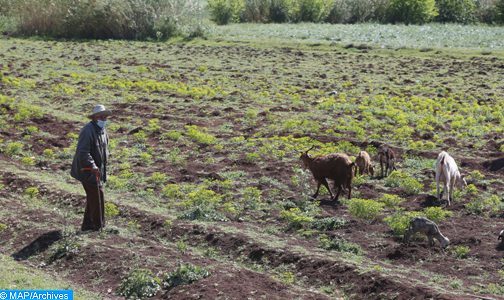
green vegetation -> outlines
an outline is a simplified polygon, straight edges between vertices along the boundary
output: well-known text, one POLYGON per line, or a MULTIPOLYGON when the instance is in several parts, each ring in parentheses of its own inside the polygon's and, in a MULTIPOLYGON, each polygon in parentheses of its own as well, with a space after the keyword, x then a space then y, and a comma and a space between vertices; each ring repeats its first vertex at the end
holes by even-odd
POLYGON ((384 204, 373 200, 353 198, 354 199, 348 200, 348 208, 349 212, 352 216, 366 220, 372 221, 376 219, 380 214, 383 210, 384 204))
POLYGON ((117 294, 123 296, 127 299, 143 299, 155 296, 161 287, 161 283, 160 279, 153 275, 151 271, 146 269, 139 269, 141 268, 132 270, 122 281, 120 285, 117 290, 117 294))
POLYGON ((467 258, 470 252, 470 248, 466 246, 465 246, 460 245, 456 246, 451 250, 454 256, 459 259, 463 259, 467 258))
POLYGON ((176 286, 181 285, 189 284, 207 277, 210 276, 210 272, 204 268, 188 263, 184 264, 181 264, 173 271, 165 275, 163 279, 163 286, 166 288, 172 288, 176 286))
POLYGON ((289 22, 346 23, 369 22, 400 22, 408 24, 420 24, 434 20, 442 22, 457 22, 466 24, 477 20, 490 23, 501 21, 499 13, 492 14, 490 10, 500 11, 501 5, 499 1, 444 0, 378 0, 351 0, 278 0, 270 1, 258 0, 254 1, 240 0, 209 0, 209 10, 212 20, 221 25, 233 22, 247 22, 278 23, 289 22))
POLYGON ((340 252, 347 252, 359 255, 363 254, 363 251, 360 246, 354 243, 349 242, 341 238, 337 237, 330 238, 326 235, 321 235, 319 238, 320 247, 327 250, 334 250, 340 252))
POLYGON ((32 0, 17 0, 11 2, 9 6, 0 13, 14 18, 19 21, 14 30, 19 35, 38 35, 55 37, 99 39, 106 39, 110 38, 143 40, 147 39, 156 40, 165 40, 176 35, 189 36, 201 35, 203 25, 200 20, 203 13, 203 4, 199 1, 188 7, 182 2, 174 0, 153 1, 141 0, 137 1, 133 0, 122 1, 110 0, 87 1, 62 0, 57 2, 32 0))

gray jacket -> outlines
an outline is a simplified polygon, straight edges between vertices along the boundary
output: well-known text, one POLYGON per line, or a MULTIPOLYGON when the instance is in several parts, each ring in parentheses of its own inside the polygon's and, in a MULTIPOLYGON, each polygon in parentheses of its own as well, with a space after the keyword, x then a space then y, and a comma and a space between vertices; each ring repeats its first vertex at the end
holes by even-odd
POLYGON ((80 133, 75 155, 72 163, 71 176, 79 181, 97 185, 95 175, 89 172, 84 172, 80 170, 83 168, 98 168, 100 171, 100 182, 106 182, 107 178, 106 169, 109 154, 108 147, 109 140, 108 135, 105 129, 101 129, 93 120, 83 127, 80 133))

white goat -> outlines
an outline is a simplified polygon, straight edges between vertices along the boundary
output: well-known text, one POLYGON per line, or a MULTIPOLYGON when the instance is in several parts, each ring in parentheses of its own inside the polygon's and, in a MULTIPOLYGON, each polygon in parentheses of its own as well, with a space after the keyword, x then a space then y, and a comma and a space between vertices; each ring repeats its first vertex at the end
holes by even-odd
POLYGON ((438 155, 435 167, 436 175, 437 192, 437 196, 438 200, 441 200, 440 193, 440 182, 444 182, 443 194, 447 194, 446 195, 449 207, 452 194, 455 186, 456 185, 461 188, 468 186, 465 180, 462 176, 454 159, 447 152, 443 151, 438 155))

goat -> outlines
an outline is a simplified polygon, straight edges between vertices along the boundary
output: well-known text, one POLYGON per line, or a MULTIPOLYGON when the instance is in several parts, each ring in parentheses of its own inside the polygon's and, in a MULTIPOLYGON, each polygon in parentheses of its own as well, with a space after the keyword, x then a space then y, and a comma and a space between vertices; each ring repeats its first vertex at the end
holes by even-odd
POLYGON ((410 222, 409 227, 404 236, 404 242, 408 243, 411 236, 418 232, 426 234, 428 238, 430 247, 434 245, 433 238, 436 238, 440 243, 440 247, 445 248, 451 241, 441 233, 436 223, 426 218, 422 217, 414 217, 410 222))
POLYGON ((504 242, 504 230, 501 230, 499 234, 498 239, 499 240, 502 242, 504 242))
POLYGON ((394 151, 392 149, 385 145, 381 145, 378 151, 378 157, 380 164, 381 171, 381 175, 382 179, 384 177, 389 175, 389 171, 392 172, 393 170, 397 170, 395 166, 395 162, 396 158, 394 151), (384 175, 383 169, 385 164, 385 176, 384 175))
POLYGON ((454 159, 447 152, 443 151, 438 155, 435 167, 436 177, 437 193, 437 197, 439 201, 441 200, 440 187, 440 182, 444 183, 443 193, 446 193, 447 197, 447 205, 450 206, 451 194, 454 189, 455 185, 461 188, 467 186, 466 180, 462 176, 454 159))
POLYGON ((356 167, 355 169, 355 173, 357 176, 357 169, 361 175, 366 173, 372 175, 370 176, 374 176, 374 170, 371 161, 370 155, 365 151, 360 151, 359 155, 356 157, 355 162, 356 167))
POLYGON ((340 153, 335 153, 324 156, 312 157, 307 153, 315 147, 313 145, 310 149, 302 153, 300 157, 301 162, 304 169, 309 169, 317 183, 317 189, 312 198, 316 199, 318 195, 320 187, 323 184, 329 192, 332 200, 337 201, 343 187, 348 188, 348 199, 351 199, 351 185, 353 177, 353 172, 354 164, 346 154, 340 153), (333 189, 339 188, 335 197, 328 184, 327 179, 333 180, 333 189))

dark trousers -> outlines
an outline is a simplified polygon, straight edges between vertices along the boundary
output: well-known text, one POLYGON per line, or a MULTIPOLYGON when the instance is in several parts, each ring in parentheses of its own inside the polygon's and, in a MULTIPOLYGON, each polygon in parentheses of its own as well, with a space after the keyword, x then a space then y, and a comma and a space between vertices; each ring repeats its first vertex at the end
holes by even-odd
POLYGON ((98 230, 105 226, 104 209, 104 197, 103 188, 100 184, 99 188, 95 185, 82 182, 83 186, 86 192, 86 206, 82 225, 81 230, 98 230))

